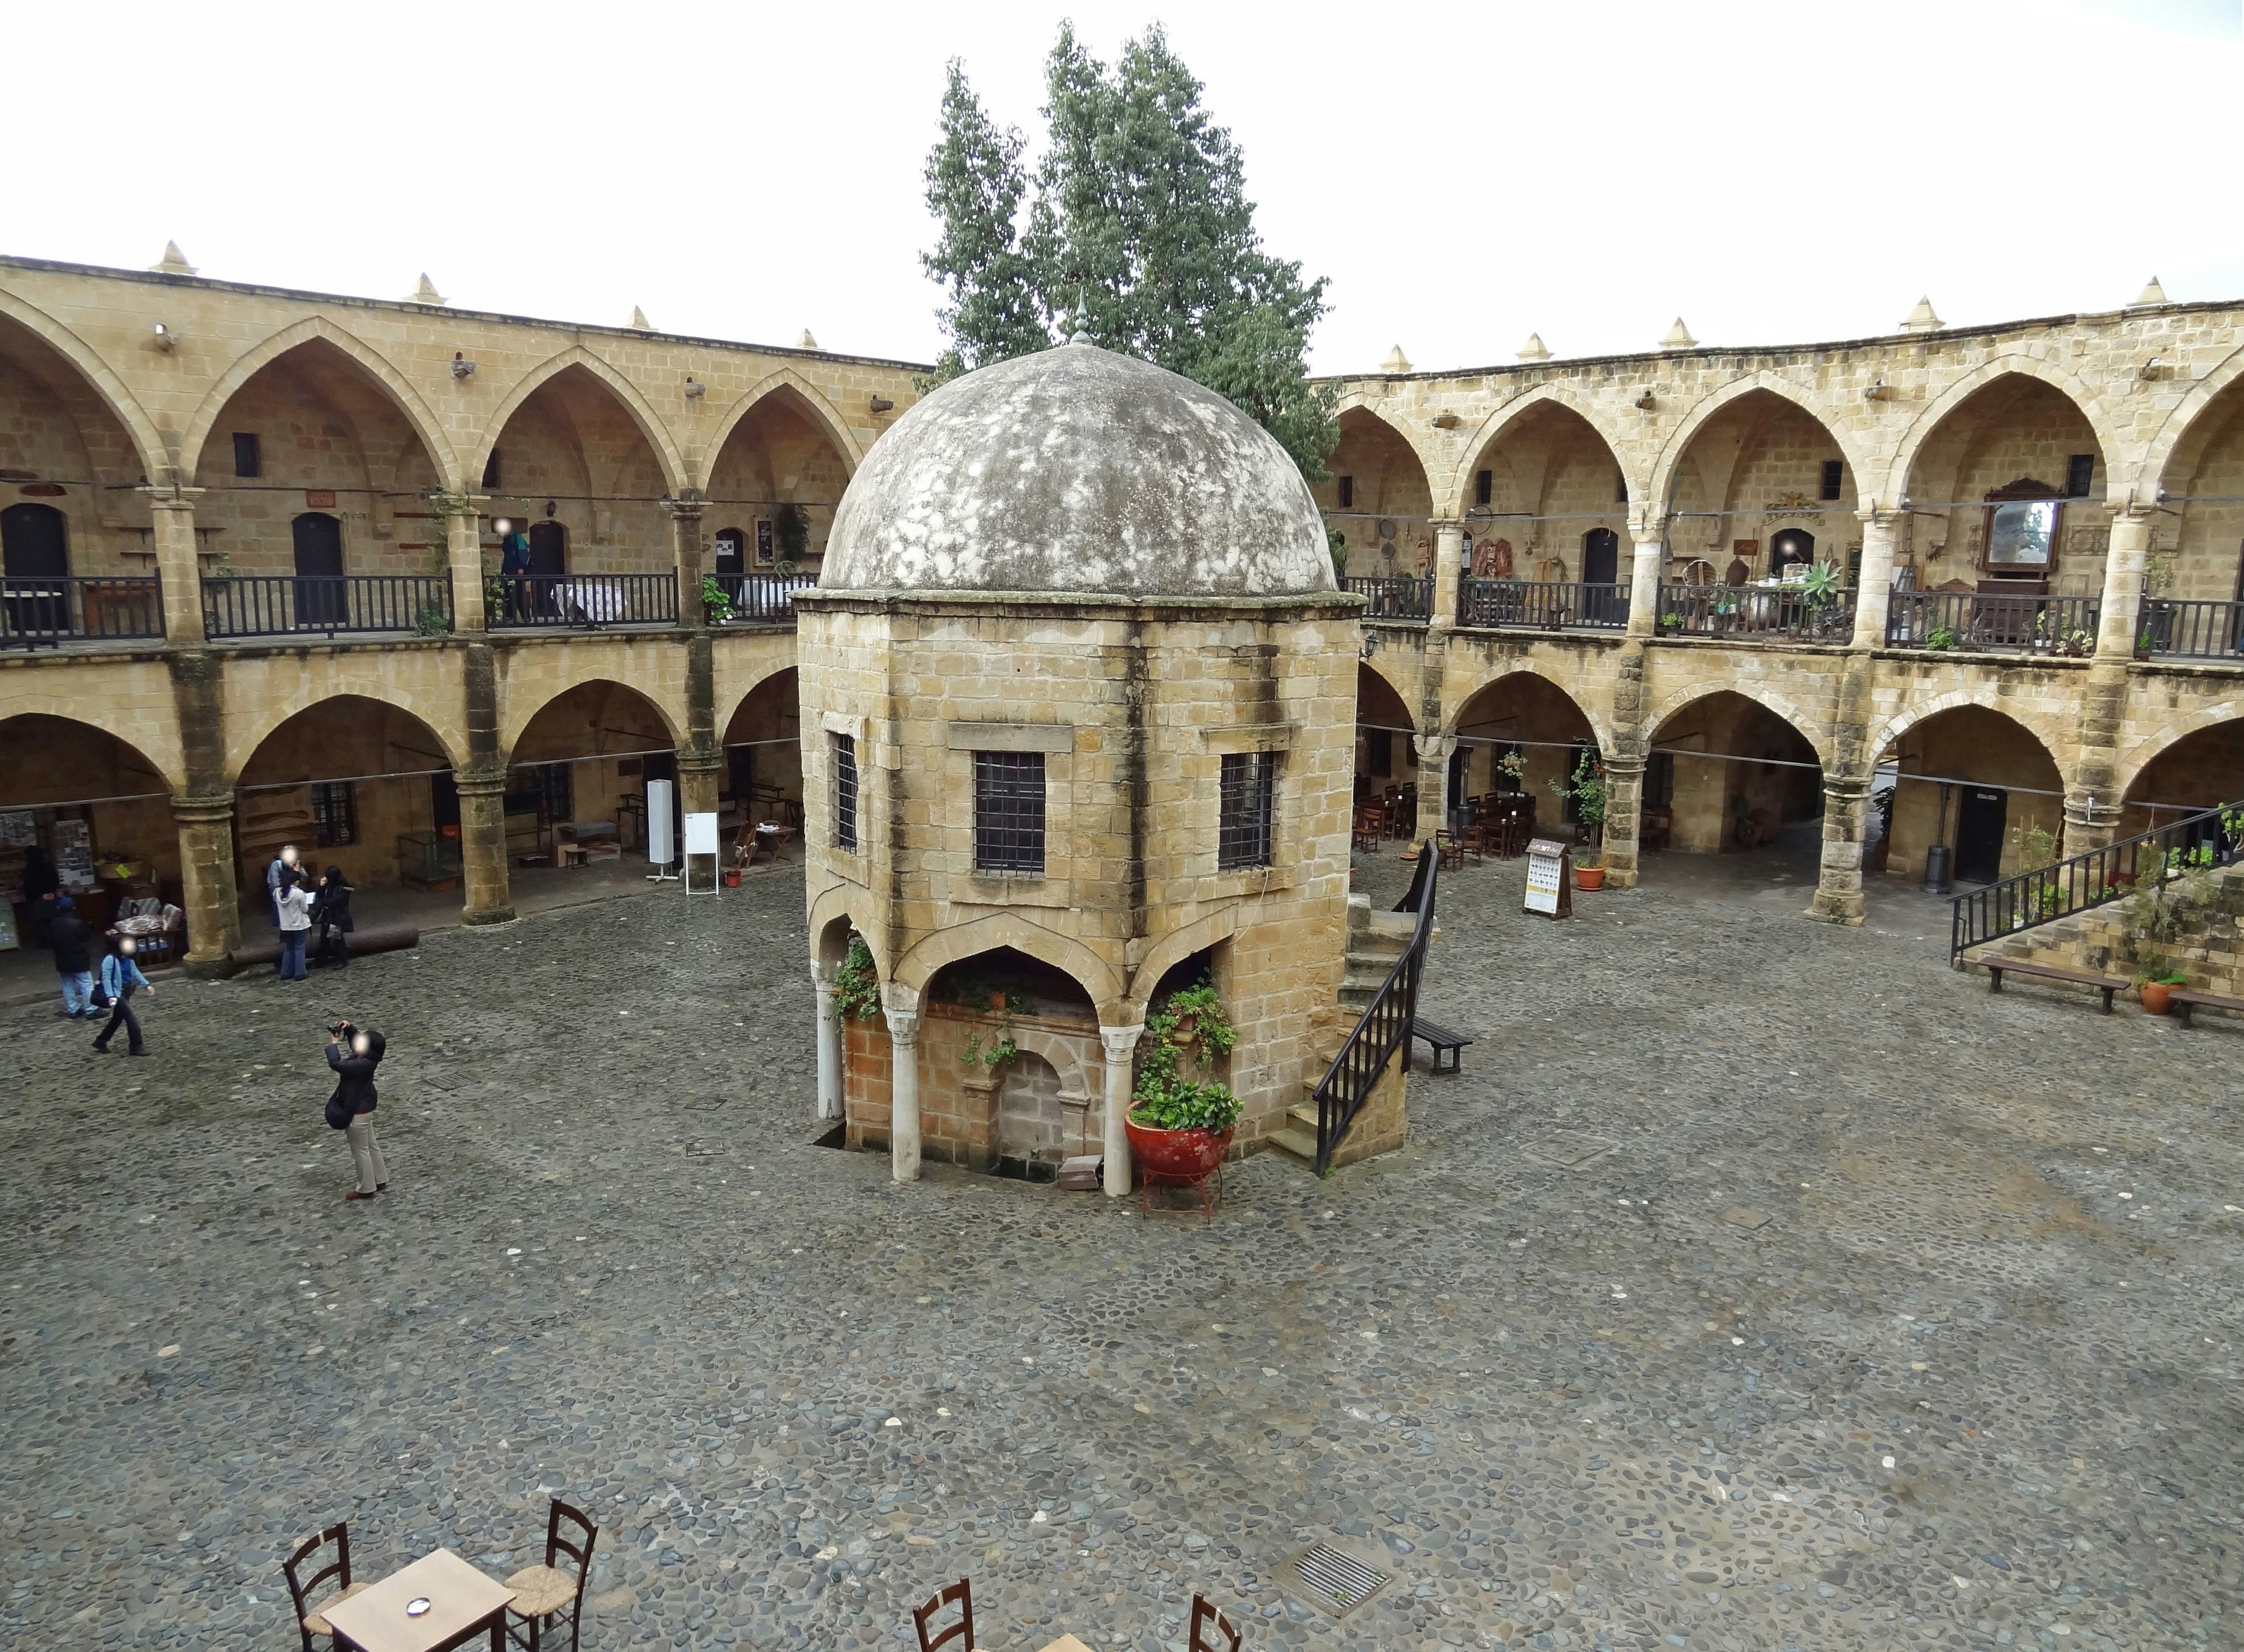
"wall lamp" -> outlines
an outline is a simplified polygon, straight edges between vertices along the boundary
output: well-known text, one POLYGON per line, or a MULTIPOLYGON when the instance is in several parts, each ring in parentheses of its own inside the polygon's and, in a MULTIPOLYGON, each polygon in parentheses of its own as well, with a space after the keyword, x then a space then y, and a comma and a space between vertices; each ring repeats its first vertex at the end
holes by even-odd
POLYGON ((895 404, 892 399, 876 396, 870 397, 870 410, 875 414, 886 413, 893 410, 895 404))
POLYGON ((153 342, 156 349, 163 353, 170 353, 175 349, 178 340, 178 335, 165 323, 159 322, 153 325, 153 342))
POLYGON ((456 352, 450 364, 450 372, 455 378, 463 380, 472 376, 477 371, 477 363, 464 356, 463 352, 456 352))
POLYGON ((706 386, 689 375, 685 381, 684 394, 688 399, 698 400, 706 395, 706 386))
POLYGON ((1635 401, 1634 405, 1640 410, 1649 411, 1656 407, 1656 396, 1654 391, 1646 389, 1635 401))
POLYGON ((1460 416, 1452 411, 1444 411, 1435 416, 1432 421, 1434 426, 1440 429, 1448 430, 1457 428, 1462 422, 1460 416))
POLYGON ((1879 402, 1892 399, 1892 389, 1881 376, 1871 385, 1865 388, 1862 393, 1864 401, 1879 402))

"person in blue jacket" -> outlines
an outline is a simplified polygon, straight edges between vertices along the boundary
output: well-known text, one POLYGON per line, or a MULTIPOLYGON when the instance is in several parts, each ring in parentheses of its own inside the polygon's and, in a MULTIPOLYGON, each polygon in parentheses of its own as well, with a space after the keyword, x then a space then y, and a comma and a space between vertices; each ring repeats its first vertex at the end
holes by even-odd
POLYGON ((527 619, 531 611, 531 577, 532 570, 531 546, 525 532, 517 530, 509 532, 502 541, 501 576, 504 586, 506 618, 517 620, 527 619))
POLYGON ((141 1027, 130 1005, 137 991, 145 990, 152 997, 156 990, 139 968, 133 955, 137 944, 132 936, 118 937, 112 950, 103 958, 100 971, 102 986, 112 1005, 112 1016, 92 1046, 96 1051, 105 1053, 120 1024, 127 1030, 129 1056, 145 1056, 141 1027))

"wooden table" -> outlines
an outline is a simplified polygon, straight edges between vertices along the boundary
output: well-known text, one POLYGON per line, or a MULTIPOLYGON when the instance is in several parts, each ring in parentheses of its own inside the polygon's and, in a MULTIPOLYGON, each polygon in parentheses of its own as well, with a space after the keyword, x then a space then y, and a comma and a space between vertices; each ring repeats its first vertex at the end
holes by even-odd
POLYGON ((1040 1649, 1040 1652, 1090 1652, 1090 1649, 1071 1634, 1064 1635, 1040 1649))
POLYGON ((439 1549, 326 1611, 337 1646, 358 1649, 358 1652, 444 1652, 487 1635, 492 1652, 504 1652, 506 1609, 514 1594, 448 1549, 439 1549), (429 1609, 417 1618, 406 1615, 407 1603, 422 1596, 431 1602, 429 1609))

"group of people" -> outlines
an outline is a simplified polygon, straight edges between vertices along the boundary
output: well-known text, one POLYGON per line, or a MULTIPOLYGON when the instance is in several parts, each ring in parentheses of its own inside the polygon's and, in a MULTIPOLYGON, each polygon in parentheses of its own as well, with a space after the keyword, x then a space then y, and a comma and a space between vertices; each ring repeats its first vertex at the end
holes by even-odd
POLYGON ((51 948, 60 981, 64 1015, 72 1019, 108 1020, 92 1045, 95 1051, 106 1053, 120 1026, 127 1032, 127 1054, 137 1057, 145 1054, 142 1029, 132 1006, 132 999, 142 990, 152 996, 156 991, 133 958, 136 944, 132 935, 108 935, 97 966, 94 958, 97 940, 89 926, 78 916, 73 897, 56 891, 44 916, 46 943, 51 948))
POLYGON ((331 865, 316 879, 300 863, 297 848, 285 844, 266 870, 273 919, 281 946, 278 972, 281 979, 307 979, 307 945, 314 929, 318 930, 319 947, 313 961, 328 967, 342 968, 350 963, 349 936, 355 927, 351 908, 352 886, 338 866, 331 865))

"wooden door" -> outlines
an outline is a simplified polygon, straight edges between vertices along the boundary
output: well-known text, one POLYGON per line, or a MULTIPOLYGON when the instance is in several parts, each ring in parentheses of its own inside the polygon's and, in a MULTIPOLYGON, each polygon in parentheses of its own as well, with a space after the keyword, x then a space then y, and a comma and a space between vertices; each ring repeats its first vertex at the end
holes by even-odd
POLYGON ((292 524, 295 586, 295 616, 298 626, 325 627, 341 624, 347 613, 341 521, 325 511, 298 514, 292 524))
POLYGON ((8 579, 59 579, 68 576, 66 518, 55 507, 32 503, 18 503, 0 511, 0 569, 8 579))
POLYGON ((1964 789, 1957 817, 1955 877, 1964 883, 1991 884, 1997 880, 2005 830, 2007 793, 1999 788, 1968 786, 1964 789))

